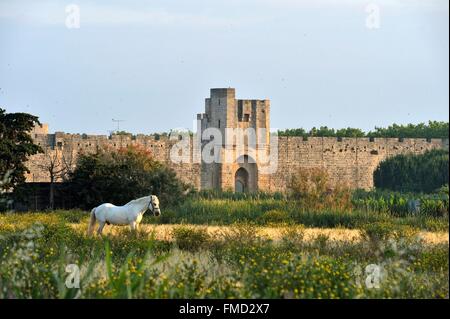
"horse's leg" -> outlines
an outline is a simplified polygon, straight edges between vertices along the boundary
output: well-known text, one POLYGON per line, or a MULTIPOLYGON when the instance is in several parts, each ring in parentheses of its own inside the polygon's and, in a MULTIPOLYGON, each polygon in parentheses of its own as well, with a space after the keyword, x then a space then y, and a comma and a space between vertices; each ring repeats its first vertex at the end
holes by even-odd
POLYGON ((98 235, 101 235, 104 227, 105 226, 105 222, 99 222, 99 226, 97 232, 98 235))
POLYGON ((131 229, 132 231, 136 231, 137 229, 137 223, 134 221, 133 220, 130 224, 131 229))

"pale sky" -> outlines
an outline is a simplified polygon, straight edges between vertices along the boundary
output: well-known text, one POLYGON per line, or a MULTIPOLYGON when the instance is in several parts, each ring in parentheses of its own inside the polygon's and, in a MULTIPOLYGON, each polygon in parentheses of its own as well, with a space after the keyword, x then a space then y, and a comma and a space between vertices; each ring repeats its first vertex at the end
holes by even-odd
POLYGON ((27 112, 39 116, 40 120, 50 125, 50 130, 77 133, 106 134, 117 127, 112 118, 125 120, 120 128, 135 133, 159 132, 182 127, 191 129, 196 114, 204 111, 204 98, 208 96, 210 87, 235 87, 238 98, 271 99, 271 127, 280 129, 326 125, 333 128, 354 127, 370 130, 377 126, 424 122, 431 120, 449 121, 449 11, 448 0, 383 0, 373 1, 351 0, 224 0, 84 1, 40 1, 0 0, 0 106, 11 112, 27 112), (80 10, 80 28, 66 28, 66 7, 74 3, 80 10), (379 28, 368 28, 366 21, 370 13, 366 11, 368 4, 375 4, 379 10, 379 28))

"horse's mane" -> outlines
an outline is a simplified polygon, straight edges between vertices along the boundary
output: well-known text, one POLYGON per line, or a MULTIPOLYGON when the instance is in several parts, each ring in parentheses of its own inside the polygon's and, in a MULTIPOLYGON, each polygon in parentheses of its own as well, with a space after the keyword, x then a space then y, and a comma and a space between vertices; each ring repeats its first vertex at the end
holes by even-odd
POLYGON ((145 199, 149 198, 151 196, 144 196, 146 197, 137 198, 139 199, 132 200, 123 206, 129 206, 127 205, 135 204, 144 200, 145 199))

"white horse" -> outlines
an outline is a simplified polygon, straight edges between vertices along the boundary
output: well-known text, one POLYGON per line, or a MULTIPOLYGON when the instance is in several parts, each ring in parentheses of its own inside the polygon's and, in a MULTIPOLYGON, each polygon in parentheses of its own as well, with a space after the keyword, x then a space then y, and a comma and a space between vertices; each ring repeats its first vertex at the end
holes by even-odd
POLYGON ((97 234, 101 235, 105 224, 122 225, 130 225, 132 230, 137 230, 145 212, 150 209, 154 216, 159 216, 161 213, 159 206, 159 200, 156 195, 152 195, 133 200, 123 206, 116 206, 110 203, 106 203, 92 209, 88 231, 88 235, 91 235, 97 220, 99 222, 99 226, 97 230, 97 234))

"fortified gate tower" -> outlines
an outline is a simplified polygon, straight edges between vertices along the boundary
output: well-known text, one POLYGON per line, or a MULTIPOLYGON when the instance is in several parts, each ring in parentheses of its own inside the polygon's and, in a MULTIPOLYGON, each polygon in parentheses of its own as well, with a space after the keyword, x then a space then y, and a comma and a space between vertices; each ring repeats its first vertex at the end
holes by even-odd
POLYGON ((198 114, 197 119, 200 124, 199 130, 202 136, 202 146, 203 154, 207 153, 214 157, 214 162, 208 162, 202 156, 201 175, 201 189, 207 189, 230 190, 240 192, 262 190, 266 188, 267 178, 266 174, 261 174, 260 169, 262 157, 269 151, 270 117, 270 99, 258 100, 254 99, 250 100, 236 99, 234 88, 212 88, 210 92, 210 97, 205 99, 205 113, 198 114), (219 136, 213 132, 220 132, 219 136))

